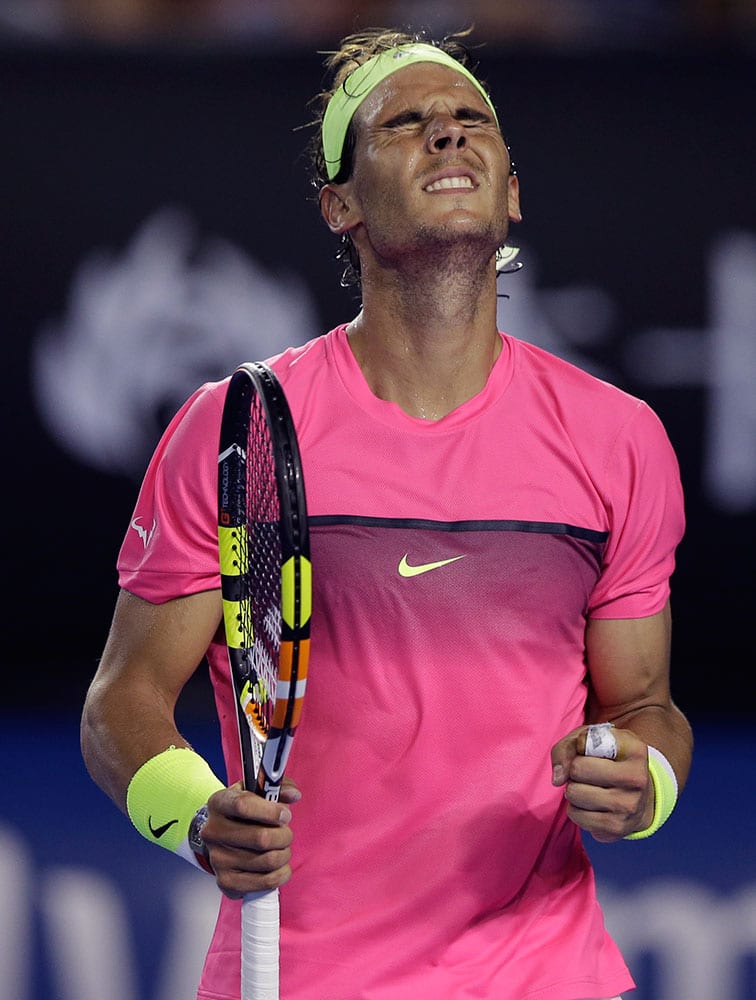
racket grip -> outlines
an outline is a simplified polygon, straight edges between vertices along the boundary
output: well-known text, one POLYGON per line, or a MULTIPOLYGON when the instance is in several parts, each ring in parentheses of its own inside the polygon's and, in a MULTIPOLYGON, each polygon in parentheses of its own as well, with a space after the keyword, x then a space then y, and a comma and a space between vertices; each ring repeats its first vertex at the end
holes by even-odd
POLYGON ((243 900, 241 910, 241 1000, 279 1000, 279 942, 280 928, 279 893, 277 889, 269 892, 247 894, 243 900))

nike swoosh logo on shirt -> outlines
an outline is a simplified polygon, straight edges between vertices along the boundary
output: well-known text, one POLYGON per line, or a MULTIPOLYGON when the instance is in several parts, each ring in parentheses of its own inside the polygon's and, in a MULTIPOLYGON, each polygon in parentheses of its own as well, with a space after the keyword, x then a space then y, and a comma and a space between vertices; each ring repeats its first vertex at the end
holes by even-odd
POLYGON ((398 566, 398 572, 401 577, 409 578, 424 574, 432 570, 445 566, 458 560, 465 557, 462 555, 442 560, 418 565, 410 565, 407 561, 407 553, 402 558, 398 566))

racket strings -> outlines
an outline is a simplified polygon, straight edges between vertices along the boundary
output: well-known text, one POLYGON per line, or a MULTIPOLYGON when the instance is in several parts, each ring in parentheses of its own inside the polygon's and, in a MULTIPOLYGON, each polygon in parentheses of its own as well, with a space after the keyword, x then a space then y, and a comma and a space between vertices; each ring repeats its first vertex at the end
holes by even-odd
POLYGON ((245 589, 248 600, 243 603, 250 620, 242 625, 253 640, 247 650, 249 673, 248 699, 245 709, 254 727, 263 735, 267 735, 273 715, 281 640, 281 546, 279 526, 280 510, 272 444, 266 419, 259 397, 255 394, 251 411, 246 456, 245 524, 240 541, 245 547, 245 589))

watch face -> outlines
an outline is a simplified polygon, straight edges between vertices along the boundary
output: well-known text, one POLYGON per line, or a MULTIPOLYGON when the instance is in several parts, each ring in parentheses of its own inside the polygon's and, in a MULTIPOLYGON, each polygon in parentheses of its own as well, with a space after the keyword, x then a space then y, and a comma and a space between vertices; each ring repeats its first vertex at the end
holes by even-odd
POLYGON ((189 845, 195 853, 203 855, 207 852, 202 836, 202 829, 208 818, 208 810, 207 806, 203 806, 195 815, 190 825, 188 836, 189 845))

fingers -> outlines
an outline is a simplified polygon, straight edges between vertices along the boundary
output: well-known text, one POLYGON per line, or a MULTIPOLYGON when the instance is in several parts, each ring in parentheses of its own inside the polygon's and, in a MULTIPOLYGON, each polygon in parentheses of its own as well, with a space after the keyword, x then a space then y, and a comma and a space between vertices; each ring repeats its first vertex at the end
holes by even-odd
MULTIPOLYGON (((210 862, 220 889, 231 898, 239 898, 249 892, 269 891, 283 885, 291 876, 290 860, 293 835, 289 825, 292 815, 286 803, 269 801, 253 793, 244 791, 240 783, 213 794, 208 802, 208 818, 202 830, 202 837, 207 847, 210 862)), ((286 794, 295 802, 300 794, 292 782, 286 794)))
POLYGON ((568 780, 572 763, 580 752, 578 745, 578 737, 586 727, 579 727, 567 735, 554 746, 551 753, 552 765, 552 783, 557 786, 564 785, 568 780))
POLYGON ((646 762, 641 769, 633 763, 577 758, 569 779, 564 788, 568 816, 576 825, 590 833, 598 840, 606 842, 620 839, 637 828, 638 821, 643 815, 648 791, 646 762))
POLYGON ((299 801, 302 796, 301 792, 295 783, 290 778, 284 777, 280 791, 280 801, 290 804, 299 801))
MULTIPOLYGON (((591 833, 596 840, 607 842, 619 839, 643 827, 649 811, 653 812, 653 790, 649 775, 646 744, 628 730, 611 729, 611 735, 616 743, 616 758, 590 756, 590 752, 602 749, 601 741, 607 734, 589 733, 589 727, 583 726, 575 730, 556 744, 552 751, 553 784, 564 788, 568 817, 581 828, 591 833)), ((614 746, 606 744, 603 749, 614 752, 614 746)))

